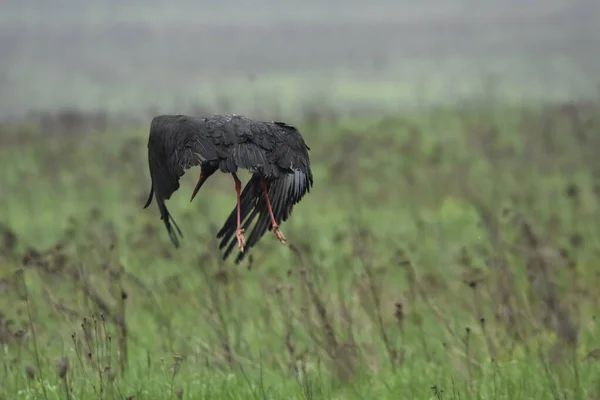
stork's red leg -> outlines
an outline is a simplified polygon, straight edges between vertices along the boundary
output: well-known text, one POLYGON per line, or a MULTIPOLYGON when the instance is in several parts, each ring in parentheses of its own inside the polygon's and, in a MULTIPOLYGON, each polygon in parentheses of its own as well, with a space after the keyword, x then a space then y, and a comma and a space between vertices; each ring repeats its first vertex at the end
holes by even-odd
POLYGON ((245 239, 243 235, 244 231, 241 226, 241 201, 240 196, 241 186, 241 182, 235 173, 231 173, 235 182, 235 187, 237 199, 237 226, 238 228, 236 232, 236 236, 240 250, 243 254, 245 246, 245 239))
POLYGON ((279 227, 275 219, 270 200, 268 193, 267 185, 265 179, 261 177, 261 185, 264 192, 266 201, 272 224, 273 234, 279 239, 282 244, 286 245, 286 239, 282 232, 281 232, 279 227))
POLYGON ((193 201, 194 198, 201 187, 207 178, 203 173, 201 170, 200 175, 198 181, 195 187, 191 197, 190 202, 193 201))

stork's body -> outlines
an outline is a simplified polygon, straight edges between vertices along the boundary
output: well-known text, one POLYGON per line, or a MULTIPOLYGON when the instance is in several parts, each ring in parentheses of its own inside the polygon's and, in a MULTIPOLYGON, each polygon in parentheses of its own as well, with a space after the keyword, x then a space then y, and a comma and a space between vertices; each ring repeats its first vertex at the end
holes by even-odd
POLYGON ((192 194, 192 200, 206 180, 218 170, 232 175, 235 185, 237 204, 218 234, 221 249, 227 246, 223 258, 227 258, 237 241, 240 251, 236 263, 243 259, 246 250, 254 246, 267 230, 272 230, 284 245, 286 240, 279 228, 279 224, 288 218, 294 205, 311 189, 313 180, 308 153, 309 149, 297 129, 282 122, 263 122, 236 115, 218 115, 206 118, 198 118, 182 115, 163 115, 152 118, 148 146, 148 156, 152 187, 145 208, 149 206, 154 195, 167 230, 174 245, 178 248, 181 232, 164 204, 179 187, 179 179, 189 168, 201 165, 200 176, 192 194), (236 173, 240 168, 252 172, 252 176, 242 193, 241 182, 236 173), (257 221, 247 240, 243 235, 258 215, 257 221))

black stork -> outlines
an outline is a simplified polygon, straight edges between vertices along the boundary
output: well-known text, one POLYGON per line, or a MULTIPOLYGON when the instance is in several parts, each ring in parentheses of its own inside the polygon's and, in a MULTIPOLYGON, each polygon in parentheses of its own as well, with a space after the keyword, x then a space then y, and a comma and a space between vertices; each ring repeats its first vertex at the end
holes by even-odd
POLYGON ((160 115, 152 118, 148 144, 148 160, 152 184, 149 196, 144 208, 150 206, 154 194, 161 215, 173 245, 179 247, 182 232, 164 204, 179 187, 179 179, 190 168, 201 165, 200 175, 191 197, 192 201, 205 181, 218 170, 232 175, 235 185, 237 204, 216 236, 221 239, 219 249, 227 247, 222 258, 227 259, 237 242, 240 252, 235 260, 236 264, 242 260, 249 249, 257 243, 267 230, 272 230, 277 238, 285 245, 286 239, 279 229, 280 223, 288 219, 294 205, 298 203, 314 184, 308 152, 309 148, 296 128, 283 122, 264 122, 237 115, 217 115, 206 118, 199 118, 183 115, 160 115), (252 176, 241 193, 241 182, 236 173, 240 168, 252 172, 252 176), (258 215, 257 221, 246 242, 244 234, 258 215))

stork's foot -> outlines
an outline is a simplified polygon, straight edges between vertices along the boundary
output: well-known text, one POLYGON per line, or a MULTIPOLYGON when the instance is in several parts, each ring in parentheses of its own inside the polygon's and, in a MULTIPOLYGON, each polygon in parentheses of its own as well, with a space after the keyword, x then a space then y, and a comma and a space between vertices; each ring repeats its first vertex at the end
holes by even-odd
POLYGON ((280 226, 275 225, 273 228, 273 232, 279 241, 284 245, 286 245, 287 240, 281 231, 279 227, 280 226))
POLYGON ((238 248, 239 247, 241 252, 243 253, 245 248, 246 243, 245 238, 243 234, 244 233, 244 229, 241 228, 236 231, 236 236, 238 244, 238 248))

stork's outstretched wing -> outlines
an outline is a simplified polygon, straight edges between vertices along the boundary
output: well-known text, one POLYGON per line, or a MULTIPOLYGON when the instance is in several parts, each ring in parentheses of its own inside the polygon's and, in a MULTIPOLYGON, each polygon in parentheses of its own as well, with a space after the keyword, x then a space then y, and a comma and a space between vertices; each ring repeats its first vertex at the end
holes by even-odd
MULTIPOLYGON (((205 161, 215 161, 227 157, 227 151, 217 145, 218 137, 207 134, 203 120, 181 115, 165 115, 152 118, 148 146, 148 160, 152 184, 148 199, 144 208, 148 208, 155 196, 160 213, 173 244, 177 247, 179 246, 179 237, 183 236, 181 231, 167 209, 165 203, 179 187, 180 177, 190 168, 196 166, 205 161)), ((203 168, 206 178, 217 170, 208 162, 203 168)))
MULTIPOLYGON (((257 135, 252 139, 264 150, 271 169, 275 173, 255 173, 245 187, 241 195, 241 217, 243 229, 247 231, 257 216, 259 217, 246 242, 246 247, 244 253, 239 253, 235 260, 236 264, 242 261, 247 253, 264 235, 267 230, 273 230, 265 194, 261 186, 261 175, 265 180, 268 187, 268 194, 275 220, 278 225, 289 218, 293 208, 313 186, 313 179, 308 152, 309 148, 295 127, 279 122, 275 122, 262 125, 263 131, 261 135, 257 135)), ((234 208, 216 237, 221 239, 219 249, 226 248, 222 258, 225 259, 230 255, 236 243, 234 236, 237 228, 237 208, 234 208)))

